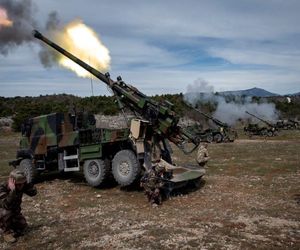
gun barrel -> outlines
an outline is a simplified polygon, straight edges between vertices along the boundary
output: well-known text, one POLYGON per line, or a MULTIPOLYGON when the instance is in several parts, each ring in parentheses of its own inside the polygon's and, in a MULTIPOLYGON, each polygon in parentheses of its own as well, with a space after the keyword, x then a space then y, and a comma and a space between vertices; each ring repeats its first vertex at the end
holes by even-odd
POLYGON ((42 35, 38 30, 34 30, 32 35, 36 38, 44 42, 51 47, 79 65, 96 77, 108 85, 112 90, 117 99, 120 108, 124 105, 132 110, 135 114, 140 116, 149 121, 153 125, 153 130, 157 135, 165 137, 176 144, 178 147, 182 148, 185 153, 191 153, 198 145, 194 138, 194 136, 182 129, 178 124, 179 118, 173 110, 167 105, 158 103, 147 96, 135 88, 123 82, 121 77, 117 77, 117 81, 113 81, 109 76, 109 74, 103 74, 56 44, 42 35), (187 152, 184 148, 185 142, 191 142, 196 146, 191 150, 187 152))
POLYGON ((262 119, 251 113, 247 111, 245 111, 246 113, 254 117, 268 125, 268 126, 273 127, 275 126, 273 125, 267 121, 262 119))
POLYGON ((107 85, 111 86, 113 82, 110 78, 100 72, 78 58, 62 48, 58 45, 48 39, 44 36, 38 31, 34 29, 32 33, 34 37, 44 42, 54 49, 56 50, 67 57, 71 60, 78 64, 89 72, 96 77, 107 84, 107 85))
POLYGON ((228 127, 228 125, 226 123, 222 122, 219 120, 213 117, 208 115, 205 113, 204 113, 201 111, 191 106, 190 106, 191 108, 195 110, 195 111, 199 113, 208 119, 212 120, 213 122, 219 126, 224 127, 228 127))

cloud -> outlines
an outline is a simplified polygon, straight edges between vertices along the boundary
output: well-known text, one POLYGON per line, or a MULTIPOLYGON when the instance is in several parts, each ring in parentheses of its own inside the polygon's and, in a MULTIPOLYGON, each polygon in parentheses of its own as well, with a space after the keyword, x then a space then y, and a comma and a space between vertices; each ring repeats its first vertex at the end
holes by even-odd
MULTIPOLYGON (((295 0, 285 1, 273 0, 267 1, 253 0, 245 1, 233 0, 223 1, 169 0, 161 1, 155 0, 150 2, 134 0, 123 1, 93 0, 87 2, 79 1, 69 1, 31 0, 37 7, 36 20, 40 23, 45 23, 49 13, 54 10, 58 11, 62 23, 66 23, 76 18, 80 17, 100 35, 102 41, 110 50, 112 58, 111 76, 122 75, 125 81, 131 83, 147 94, 172 93, 185 92, 187 85, 193 83, 196 79, 201 78, 213 85, 216 91, 245 89, 256 86, 282 94, 299 92, 300 66, 300 26, 295 24, 300 23, 300 2, 295 0)), ((57 91, 77 93, 81 95, 90 95, 89 86, 79 84, 86 80, 77 78, 74 74, 56 66, 48 71, 44 69, 39 64, 36 46, 22 46, 6 58, 0 58, 0 95, 12 96, 16 93, 11 86, 19 87, 20 82, 24 82, 23 95, 45 93, 45 84, 56 84, 57 91), (75 88, 69 89, 72 83, 77 84, 75 88)), ((99 88, 99 94, 108 93, 105 89, 99 88)), ((47 88, 48 93, 53 93, 51 88, 47 88)))

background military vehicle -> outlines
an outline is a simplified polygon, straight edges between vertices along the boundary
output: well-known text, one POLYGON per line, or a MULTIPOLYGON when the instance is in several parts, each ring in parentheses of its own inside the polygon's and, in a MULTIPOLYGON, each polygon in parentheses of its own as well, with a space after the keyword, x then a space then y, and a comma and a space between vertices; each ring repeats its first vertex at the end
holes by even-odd
POLYGON ((290 119, 286 119, 284 120, 278 120, 275 125, 277 129, 282 129, 287 130, 298 129, 300 127, 300 123, 298 121, 290 119))
POLYGON ((244 132, 250 137, 254 136, 253 135, 263 136, 267 137, 265 136, 271 137, 276 135, 278 131, 275 125, 274 125, 269 122, 258 117, 253 114, 252 114, 247 111, 245 112, 248 114, 256 118, 268 126, 260 126, 257 124, 251 124, 251 123, 244 127, 244 132))
POLYGON ((228 124, 221 121, 193 107, 189 105, 191 108, 209 120, 210 120, 217 126, 214 128, 210 128, 203 131, 200 130, 198 133, 200 135, 204 133, 208 136, 209 139, 212 138, 212 141, 219 143, 224 142, 233 142, 237 137, 237 132, 230 126, 228 124))
MULTIPOLYGON (((189 166, 181 167, 172 165, 170 141, 178 147, 185 153, 190 153, 197 148, 198 142, 193 134, 178 125, 179 118, 172 109, 173 105, 167 101, 160 103, 156 102, 125 82, 119 77, 114 82, 108 73, 103 74, 48 39, 38 32, 34 30, 33 35, 84 68, 93 75, 108 85, 113 92, 117 103, 123 112, 126 107, 135 113, 135 118, 130 121, 130 129, 114 130, 95 128, 93 124, 86 124, 85 128, 81 129, 76 127, 76 116, 74 121, 67 115, 57 119, 57 114, 53 115, 56 122, 50 127, 46 121, 43 127, 44 131, 37 126, 26 135, 29 140, 27 154, 22 154, 22 148, 18 155, 18 159, 11 164, 24 169, 43 169, 52 154, 53 164, 56 158, 59 168, 65 171, 78 171, 83 163, 83 171, 88 183, 93 186, 99 186, 106 178, 110 171, 121 186, 128 186, 138 180, 143 170, 149 170, 152 166, 152 161, 161 158, 166 161, 167 171, 171 173, 168 185, 171 189, 175 184, 179 186, 190 181, 198 181, 205 173, 204 169, 189 166), (29 168, 30 160, 35 166, 29 168), (57 133, 52 133, 52 129, 56 129, 57 133), (49 132, 52 136, 46 137, 49 132), (30 152, 37 149, 34 154, 30 152), (187 147, 190 143, 193 147, 187 147)), ((29 179, 32 174, 27 172, 29 179)), ((35 119, 43 120, 41 116, 35 119)), ((41 124, 37 121, 33 124, 41 124)), ((44 120, 49 119, 47 115, 44 120)))

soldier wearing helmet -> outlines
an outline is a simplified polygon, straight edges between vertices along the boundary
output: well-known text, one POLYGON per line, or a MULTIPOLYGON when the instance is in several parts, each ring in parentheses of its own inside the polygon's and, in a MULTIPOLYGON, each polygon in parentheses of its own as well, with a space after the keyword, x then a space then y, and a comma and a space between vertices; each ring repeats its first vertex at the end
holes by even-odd
POLYGON ((34 196, 38 193, 36 189, 32 183, 27 183, 25 174, 21 171, 16 169, 10 173, 7 183, 0 185, 0 232, 3 233, 3 237, 5 242, 12 243, 17 241, 16 237, 21 236, 27 226, 26 218, 21 214, 21 206, 23 193, 24 193, 30 196, 34 196))
POLYGON ((161 160, 161 158, 160 151, 155 148, 154 148, 152 152, 151 159, 151 163, 152 165, 150 169, 146 171, 144 175, 141 179, 141 186, 145 189, 145 193, 147 197, 149 202, 154 206, 160 205, 162 201, 161 189, 163 188, 164 184, 164 174, 166 170, 165 166, 164 165, 161 160))
POLYGON ((200 144, 198 149, 197 154, 196 160, 200 167, 204 167, 207 163, 209 159, 208 148, 207 150, 208 144, 206 143, 202 143, 204 144, 200 144))

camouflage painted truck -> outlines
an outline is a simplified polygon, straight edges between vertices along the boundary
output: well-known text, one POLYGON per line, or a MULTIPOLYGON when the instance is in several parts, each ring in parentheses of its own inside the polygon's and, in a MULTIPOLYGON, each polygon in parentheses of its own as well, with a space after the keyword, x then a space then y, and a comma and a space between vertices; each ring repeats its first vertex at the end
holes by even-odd
MULTIPOLYGON (((166 101, 159 103, 148 97, 132 86, 127 84, 119 76, 115 82, 110 77, 109 73, 103 74, 89 65, 79 59, 45 37, 37 31, 33 31, 33 35, 70 59, 85 69, 110 87, 113 93, 117 103, 122 111, 126 108, 130 109, 135 114, 135 118, 130 121, 130 128, 118 131, 103 130, 103 134, 110 134, 111 136, 103 137, 97 135, 97 128, 93 128, 88 131, 82 131, 82 137, 86 139, 85 134, 88 134, 88 139, 91 143, 83 144, 81 138, 81 131, 78 131, 78 143, 76 147, 69 145, 72 150, 71 154, 65 154, 61 151, 57 158, 58 163, 66 172, 66 168, 62 167, 64 160, 77 159, 76 172, 83 164, 83 171, 89 184, 93 186, 99 186, 107 177, 107 173, 112 173, 116 181, 122 186, 126 186, 130 185, 139 179, 144 171, 148 171, 152 166, 152 162, 157 158, 161 158, 167 162, 167 172, 171 173, 168 182, 169 189, 175 186, 181 186, 190 182, 197 182, 205 173, 204 169, 194 166, 177 166, 172 164, 172 149, 169 142, 173 143, 182 150, 186 154, 193 152, 197 147, 198 143, 194 135, 182 128, 178 124, 179 118, 173 110, 173 106, 170 102, 166 101)), ((32 158, 28 158, 27 163, 32 162, 32 158)), ((23 160, 19 161, 20 166, 23 160)))
POLYGON ((260 126, 257 124, 253 124, 249 123, 248 125, 244 127, 244 130, 245 134, 249 136, 250 138, 255 135, 267 137, 277 136, 278 128, 277 130, 276 126, 265 120, 260 118, 257 116, 247 111, 244 112, 247 113, 247 114, 263 122, 263 123, 267 125, 268 126, 260 126))
POLYGON ((84 113, 74 115, 67 113, 51 113, 53 114, 44 115, 32 118, 26 121, 22 126, 22 137, 20 141, 19 149, 16 156, 17 159, 9 163, 26 173, 27 179, 30 182, 35 180, 39 173, 47 171, 58 170, 62 172, 80 171, 82 168, 86 181, 93 186, 98 186, 107 178, 110 170, 108 160, 112 160, 115 155, 123 148, 128 148, 128 143, 129 129, 126 128, 122 129, 96 128, 96 121, 93 115, 84 113))

